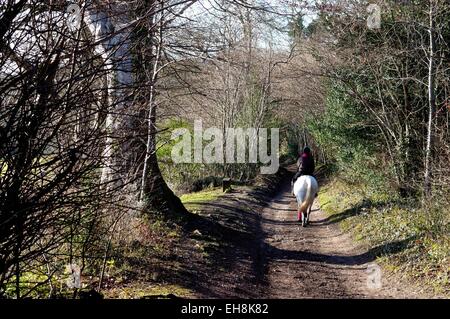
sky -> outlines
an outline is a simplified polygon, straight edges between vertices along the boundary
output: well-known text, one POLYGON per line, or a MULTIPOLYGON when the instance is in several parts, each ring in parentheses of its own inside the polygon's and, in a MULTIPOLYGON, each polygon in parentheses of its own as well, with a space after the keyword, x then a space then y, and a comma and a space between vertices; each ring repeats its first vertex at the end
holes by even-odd
MULTIPOLYGON (((291 14, 294 12, 287 6, 286 1, 280 0, 266 0, 267 3, 271 4, 276 12, 285 13, 275 17, 276 22, 285 29, 285 32, 274 31, 274 30, 266 26, 262 26, 259 30, 261 35, 257 45, 263 47, 268 47, 271 42, 274 49, 289 50, 290 46, 290 38, 287 33, 288 18, 287 14, 291 14)), ((214 9, 217 5, 215 0, 200 0, 184 13, 184 16, 198 22, 203 20, 207 17, 210 21, 214 19, 214 9)), ((316 18, 316 14, 310 11, 302 10, 304 15, 304 23, 306 27, 316 18)))

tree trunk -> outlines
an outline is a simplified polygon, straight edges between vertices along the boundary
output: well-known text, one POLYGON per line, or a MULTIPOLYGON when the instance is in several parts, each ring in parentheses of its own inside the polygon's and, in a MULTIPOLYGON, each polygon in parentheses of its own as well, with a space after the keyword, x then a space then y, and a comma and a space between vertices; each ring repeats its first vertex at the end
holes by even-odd
POLYGON ((95 42, 98 43, 95 48, 95 52, 103 59, 104 67, 106 71, 105 90, 107 93, 108 113, 105 120, 105 128, 107 135, 104 148, 102 154, 104 165, 101 175, 101 183, 111 189, 113 185, 117 187, 123 186, 119 181, 125 178, 128 172, 127 159, 121 155, 132 153, 126 148, 129 144, 125 136, 132 124, 130 124, 132 117, 127 115, 125 111, 129 104, 127 101, 127 91, 131 88, 133 83, 131 65, 131 55, 129 45, 129 30, 122 27, 128 22, 128 17, 124 14, 116 15, 101 11, 93 11, 86 11, 84 20, 95 42))
POLYGON ((161 173, 158 162, 157 155, 157 148, 156 133, 157 135, 156 122, 157 108, 154 102, 154 89, 152 89, 151 96, 149 115, 148 119, 147 146, 143 172, 140 199, 145 202, 145 210, 149 213, 162 213, 166 217, 171 217, 182 214, 188 213, 181 201, 172 191, 167 185, 161 173))
POLYGON ((435 104, 435 76, 434 72, 436 44, 434 34, 434 5, 433 0, 430 0, 429 25, 429 59, 428 82, 428 98, 429 102, 428 108, 429 108, 427 132, 427 142, 425 154, 425 179, 424 192, 426 197, 431 197, 431 164, 432 150, 433 128, 434 117, 436 105, 435 104))
POLYGON ((157 120, 156 85, 160 68, 161 57, 162 57, 164 13, 163 9, 164 1, 160 1, 161 8, 159 16, 159 21, 157 22, 155 15, 152 16, 151 25, 148 31, 151 39, 150 48, 143 47, 141 52, 142 56, 142 61, 148 61, 150 65, 148 69, 151 70, 150 79, 150 91, 147 104, 149 105, 147 121, 147 144, 141 183, 140 198, 145 204, 145 208, 146 212, 161 213, 166 217, 188 213, 181 201, 172 191, 165 182, 160 170, 157 157, 157 142, 156 138, 157 132, 157 128, 156 124, 157 120), (158 28, 155 28, 155 23, 160 23, 158 28))

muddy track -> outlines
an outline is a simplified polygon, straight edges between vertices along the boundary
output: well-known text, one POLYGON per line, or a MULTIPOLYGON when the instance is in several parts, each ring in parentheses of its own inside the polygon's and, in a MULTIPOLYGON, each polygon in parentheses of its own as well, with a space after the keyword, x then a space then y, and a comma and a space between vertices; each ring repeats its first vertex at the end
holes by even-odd
POLYGON ((419 298, 426 297, 411 286, 401 284, 398 279, 381 271, 381 288, 375 288, 368 283, 368 266, 374 263, 374 259, 368 251, 356 245, 349 235, 342 232, 338 224, 330 222, 325 213, 321 211, 317 200, 313 207, 310 226, 303 228, 297 221, 295 198, 290 192, 290 186, 287 180, 278 194, 261 213, 261 232, 260 241, 261 267, 263 268, 264 278, 262 284, 263 298, 286 298, 290 299, 303 298, 419 298))
POLYGON ((191 265, 192 274, 184 278, 190 278, 190 288, 197 292, 196 297, 201 298, 284 298, 288 299, 309 298, 424 298, 437 297, 415 284, 381 269, 381 288, 374 289, 368 282, 369 277, 368 266, 376 264, 373 252, 357 244, 349 234, 342 232, 338 223, 328 217, 321 211, 317 200, 314 204, 309 227, 303 228, 296 220, 296 200, 290 192, 290 177, 293 173, 291 169, 274 177, 273 181, 266 180, 260 187, 240 189, 225 195, 216 201, 202 204, 203 215, 209 221, 201 228, 201 232, 206 234, 214 229, 217 234, 209 234, 223 247, 209 257, 210 263, 206 266, 203 259, 195 259, 192 254, 187 264, 191 265))

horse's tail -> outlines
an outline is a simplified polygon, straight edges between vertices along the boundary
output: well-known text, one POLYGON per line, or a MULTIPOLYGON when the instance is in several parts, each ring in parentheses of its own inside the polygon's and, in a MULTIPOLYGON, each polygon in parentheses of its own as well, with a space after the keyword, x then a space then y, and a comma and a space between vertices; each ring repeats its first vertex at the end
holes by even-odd
POLYGON ((318 186, 317 182, 314 177, 310 176, 302 176, 297 180, 295 186, 294 184, 294 189, 295 195, 297 199, 299 210, 301 212, 306 212, 309 207, 314 201, 315 196, 318 190, 318 186))
POLYGON ((300 205, 299 210, 301 212, 306 212, 310 204, 308 201, 309 200, 306 200, 300 205))

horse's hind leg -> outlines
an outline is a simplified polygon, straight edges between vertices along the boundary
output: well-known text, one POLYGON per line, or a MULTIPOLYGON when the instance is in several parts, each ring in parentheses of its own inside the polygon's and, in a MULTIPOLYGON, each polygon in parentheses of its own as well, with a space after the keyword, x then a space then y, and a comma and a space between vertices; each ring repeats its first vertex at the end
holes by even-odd
POLYGON ((302 212, 302 226, 305 227, 307 226, 308 221, 308 217, 307 210, 304 212, 302 212))
POLYGON ((310 223, 309 222, 309 220, 312 210, 312 203, 308 208, 305 214, 306 216, 306 224, 310 223))

